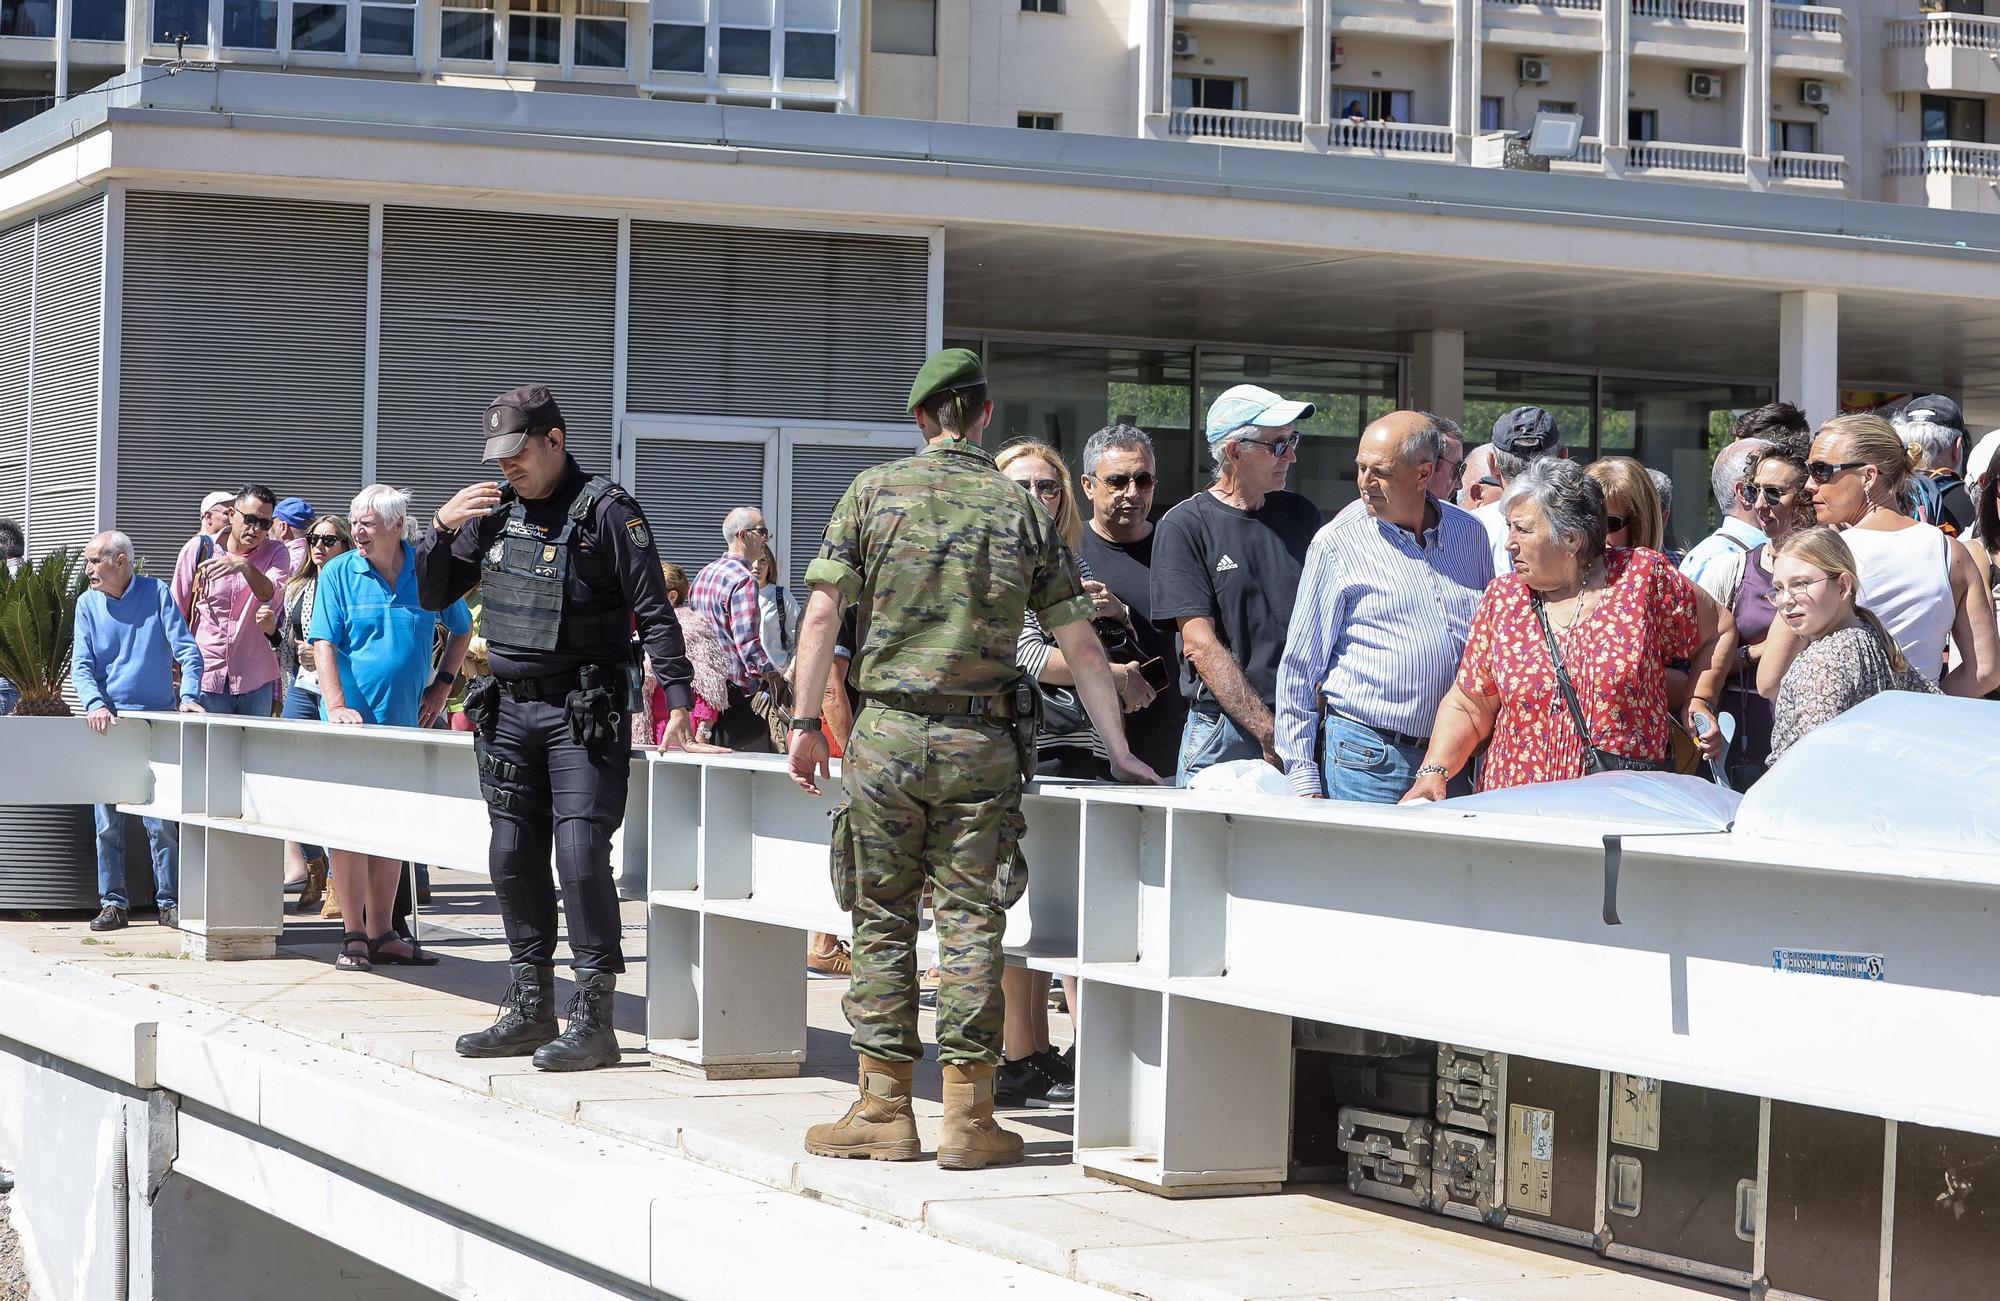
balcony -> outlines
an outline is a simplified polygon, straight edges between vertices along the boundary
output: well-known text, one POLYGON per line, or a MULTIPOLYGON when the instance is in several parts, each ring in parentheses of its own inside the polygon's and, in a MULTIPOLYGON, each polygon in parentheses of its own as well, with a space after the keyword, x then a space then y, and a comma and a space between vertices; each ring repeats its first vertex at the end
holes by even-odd
POLYGON ((1939 140, 1890 145, 1887 154, 1888 197, 1892 201, 1966 212, 2000 213, 2000 195, 1996 195, 1996 183, 2000 183, 2000 146, 1978 142, 1939 140))
POLYGON ((1779 151, 1771 156, 1768 175, 1772 183, 1783 183, 1789 187, 1801 189, 1844 189, 1847 181, 1847 163, 1843 155, 1779 151))
POLYGON ((1563 50, 1593 52, 1601 49, 1603 0, 1484 0, 1481 6, 1484 41, 1497 46, 1545 52, 1563 50))
POLYGON ((1451 158, 1454 153, 1453 135, 1449 126, 1440 126, 1340 120, 1329 125, 1329 151, 1387 156, 1419 156, 1451 158))
POLYGON ((1887 31, 1889 84, 1884 88, 1892 92, 1944 91, 1980 95, 2000 95, 2000 71, 1994 56, 2000 55, 2000 18, 1954 13, 1938 13, 1890 23, 1887 31))
POLYGON ((1186 108, 1173 110, 1168 116, 1167 134, 1174 139, 1259 146, 1298 147, 1303 144, 1303 120, 1299 115, 1231 110, 1186 108))
POLYGON ((1631 13, 1634 20, 1647 20, 1678 24, 1723 25, 1741 27, 1745 21, 1745 5, 1737 0, 1632 0, 1631 13))
POLYGON ((1770 40, 1774 68, 1817 76, 1844 75, 1846 71, 1847 47, 1847 21, 1845 11, 1830 5, 1772 4, 1770 11, 1770 40))
POLYGON ((1392 157, 1413 157, 1447 161, 1454 156, 1454 138, 1448 126, 1341 120, 1308 132, 1300 115, 1234 110, 1178 108, 1165 115, 1147 118, 1152 130, 1172 139, 1318 152, 1323 148, 1327 152, 1392 157))
POLYGON ((1629 30, 1633 56, 1700 65, 1741 64, 1745 57, 1746 4, 1741 0, 1631 0, 1629 30))
POLYGON ((1602 142, 1600 138, 1587 136, 1580 138, 1576 155, 1569 159, 1550 159, 1551 171, 1581 174, 1601 174, 1603 167, 1602 142))
POLYGON ((1744 151, 1739 147, 1656 142, 1631 144, 1627 166, 1628 172, 1681 178, 1735 182, 1741 180, 1745 171, 1744 151))
POLYGON ((1455 32, 1454 5, 1448 0, 1329 0, 1328 29, 1335 34, 1372 35, 1408 41, 1450 42, 1455 32))
POLYGON ((1300 30, 1304 25, 1304 12, 1301 0, 1173 0, 1171 11, 1175 26, 1201 25, 1250 30, 1300 30))

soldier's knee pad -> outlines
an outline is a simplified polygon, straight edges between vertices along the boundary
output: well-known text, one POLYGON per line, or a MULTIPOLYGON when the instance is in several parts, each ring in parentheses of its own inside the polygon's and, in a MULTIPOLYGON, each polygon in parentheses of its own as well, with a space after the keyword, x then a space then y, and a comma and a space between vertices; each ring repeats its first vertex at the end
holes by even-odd
POLYGON ((580 880, 609 869, 609 834, 600 830, 594 823, 581 820, 569 820, 558 824, 555 834, 554 858, 557 876, 564 881, 580 880))
POLYGON ((494 819, 490 826, 489 862, 495 876, 520 874, 535 867, 533 847, 536 839, 526 828, 509 819, 494 819))

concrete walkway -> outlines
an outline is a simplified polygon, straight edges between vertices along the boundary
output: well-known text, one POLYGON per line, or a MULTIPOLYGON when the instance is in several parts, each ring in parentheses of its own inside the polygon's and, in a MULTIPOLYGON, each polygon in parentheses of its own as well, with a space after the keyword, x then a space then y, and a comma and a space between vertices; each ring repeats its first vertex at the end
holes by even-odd
MULTIPOLYGON (((489 884, 479 877, 439 872, 425 940, 445 961, 435 969, 383 968, 371 976, 333 970, 340 925, 311 918, 290 921, 275 961, 202 964, 179 959, 177 936, 142 918, 127 930, 94 937, 82 920, 0 921, 0 940, 170 996, 203 1004, 555 1118, 675 1154, 759 1184, 959 1244, 1063 1278, 1162 1301, 1224 1301, 1307 1296, 1396 1301, 1660 1301, 1733 1292, 1668 1279, 1563 1248, 1351 1198, 1343 1190, 1313 1185, 1274 1196, 1174 1202, 1088 1178, 1070 1163, 1070 1114, 1062 1109, 1012 1112, 1004 1119, 1028 1138, 1028 1159, 1020 1166, 974 1173, 946 1173, 932 1163, 851 1162, 807 1156, 801 1143, 807 1125, 841 1115, 852 1095, 853 1061, 839 1004, 843 981, 810 981, 808 1062, 797 1079, 714 1082, 654 1067, 642 1048, 643 905, 625 905, 628 965, 615 1015, 627 1060, 621 1067, 576 1075, 542 1075, 524 1060, 468 1061, 449 1048, 455 1035, 488 1024, 506 983, 505 950, 489 884)), ((917 1114, 927 1152, 934 1147, 940 1110, 938 1065, 930 1060, 917 1072, 917 1114)))

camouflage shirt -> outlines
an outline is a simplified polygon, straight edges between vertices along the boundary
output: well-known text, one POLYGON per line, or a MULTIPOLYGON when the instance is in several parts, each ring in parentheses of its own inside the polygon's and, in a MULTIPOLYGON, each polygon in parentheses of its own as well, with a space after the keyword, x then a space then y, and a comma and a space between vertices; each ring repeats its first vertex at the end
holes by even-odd
POLYGON ((806 570, 806 582, 834 585, 844 605, 857 602, 859 638, 852 683, 862 693, 998 694, 1017 680, 1016 645, 1028 610, 1050 629, 1092 615, 1074 560, 1048 516, 1021 487, 998 472, 990 455, 971 442, 954 439, 937 443, 920 454, 869 469, 854 480, 832 513, 821 553, 806 570))

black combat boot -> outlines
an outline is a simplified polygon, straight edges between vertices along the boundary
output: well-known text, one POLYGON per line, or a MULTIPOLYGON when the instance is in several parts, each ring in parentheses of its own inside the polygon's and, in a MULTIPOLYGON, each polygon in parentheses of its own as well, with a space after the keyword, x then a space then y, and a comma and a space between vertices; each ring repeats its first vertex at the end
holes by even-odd
POLYGON ((530 963, 511 964, 513 978, 497 1021, 484 1031, 465 1034, 456 1041, 456 1051, 462 1056, 484 1058, 528 1055, 556 1038, 560 1030, 555 1016, 553 967, 530 963))
POLYGON ((617 975, 608 971, 580 970, 575 973, 577 989, 567 1008, 568 1026, 560 1036, 534 1051, 533 1063, 536 1068, 547 1071, 578 1071, 618 1064, 620 1053, 613 1027, 613 1003, 617 975))

